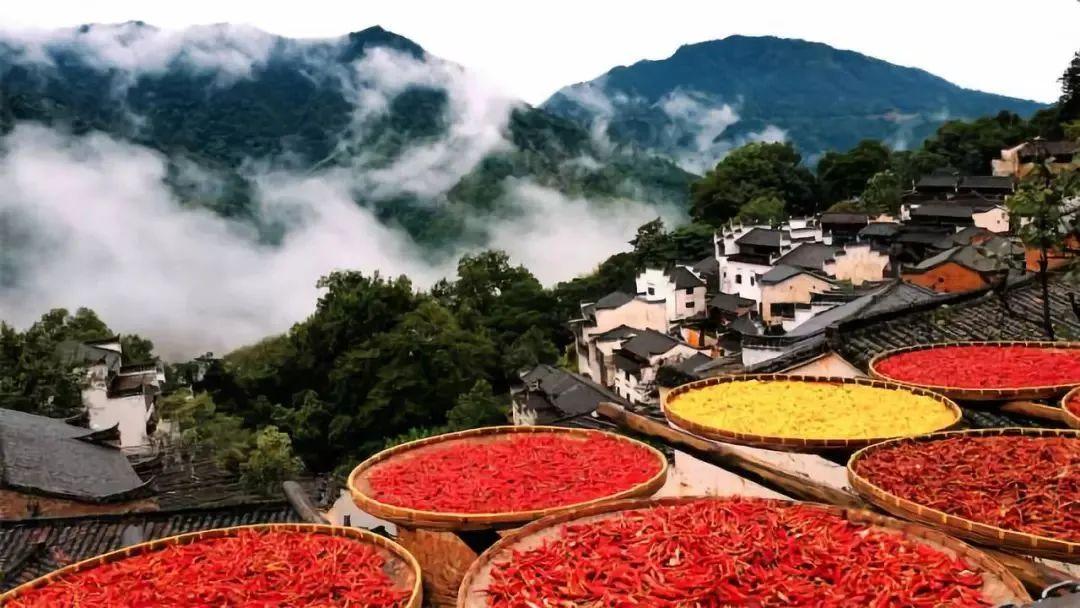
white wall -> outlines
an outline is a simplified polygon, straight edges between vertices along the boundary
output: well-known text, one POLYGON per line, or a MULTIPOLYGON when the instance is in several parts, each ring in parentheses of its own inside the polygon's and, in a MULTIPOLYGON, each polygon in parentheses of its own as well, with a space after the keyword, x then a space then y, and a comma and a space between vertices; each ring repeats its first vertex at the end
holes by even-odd
POLYGON ((980 227, 995 233, 1007 233, 1010 229, 1008 211, 1002 207, 996 207, 988 211, 981 213, 974 213, 972 216, 976 227, 980 227))
POLYGON ((869 281, 878 281, 883 279, 889 262, 889 255, 872 249, 869 244, 852 244, 844 247, 843 254, 836 254, 834 262, 826 264, 825 272, 838 280, 847 280, 856 285, 869 281))
POLYGON ((734 262, 725 258, 720 265, 720 290, 725 293, 736 294, 741 297, 760 302, 761 298, 761 288, 757 281, 758 277, 769 270, 770 266, 740 262, 734 262), (742 279, 740 283, 736 281, 736 277, 741 275, 742 279))
POLYGON ((687 294, 685 289, 677 289, 668 275, 659 269, 647 269, 636 277, 636 288, 638 297, 650 302, 664 302, 668 321, 672 322, 691 317, 705 310, 706 289, 704 285, 692 289, 691 293, 687 294), (694 306, 687 308, 686 302, 691 302, 694 306))
POLYGON ((120 448, 131 449, 149 445, 150 441, 147 432, 147 424, 153 412, 153 408, 147 404, 147 397, 141 393, 124 397, 108 398, 106 390, 102 387, 90 387, 82 391, 83 402, 88 411, 90 429, 101 430, 118 425, 120 436, 120 448))

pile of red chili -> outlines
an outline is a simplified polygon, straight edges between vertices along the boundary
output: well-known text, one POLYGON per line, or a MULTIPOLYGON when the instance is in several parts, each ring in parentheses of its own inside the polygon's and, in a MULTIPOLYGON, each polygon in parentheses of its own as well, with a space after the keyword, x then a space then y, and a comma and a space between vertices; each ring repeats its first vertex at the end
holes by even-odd
POLYGON ((961 435, 929 441, 905 441, 872 450, 855 462, 855 472, 883 490, 921 505, 976 522, 1030 534, 1080 542, 1080 438, 1045 436, 967 436, 961 435))
POLYGON ((371 608, 393 608, 405 606, 413 590, 396 586, 384 570, 385 561, 378 548, 352 539, 321 534, 244 530, 233 536, 201 540, 137 555, 65 576, 33 589, 7 604, 6 608, 66 608, 70 607, 135 608, 163 607, 178 608, 232 607, 241 608, 360 606, 371 608))
POLYGON ((966 563, 932 547, 882 529, 851 522, 820 507, 750 499, 704 500, 623 512, 614 516, 567 526, 539 546, 496 558, 485 594, 492 608, 531 606, 585 606, 670 608, 692 606, 702 608, 728 606, 840 608, 858 606, 909 608, 989 606, 982 593, 983 577, 966 563))
POLYGON ((1069 400, 1065 403, 1064 407, 1070 412, 1074 415, 1080 417, 1080 393, 1074 393, 1069 400))
POLYGON ((891 379, 917 384, 963 388, 1019 388, 1080 383, 1080 349, 1071 349, 1030 346, 956 345, 909 351, 886 357, 876 364, 876 371, 891 379))
POLYGON ((662 463, 654 453, 642 446, 599 433, 584 437, 552 432, 508 435, 485 441, 459 440, 447 445, 423 448, 417 454, 389 460, 372 468, 368 477, 372 498, 386 504, 428 511, 463 513, 501 513, 544 509, 579 503, 612 495, 646 482, 659 473, 662 463))

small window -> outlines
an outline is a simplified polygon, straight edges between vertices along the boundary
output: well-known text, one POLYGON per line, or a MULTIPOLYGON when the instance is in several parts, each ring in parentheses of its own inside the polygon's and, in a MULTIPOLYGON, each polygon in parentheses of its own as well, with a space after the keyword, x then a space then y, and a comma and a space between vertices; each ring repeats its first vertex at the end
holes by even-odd
POLYGON ((742 284, 742 275, 740 274, 736 274, 735 281, 738 284, 742 284))
POLYGON ((647 290, 648 295, 655 295, 655 290, 653 287, 649 287, 647 290))
POLYGON ((694 303, 691 299, 691 301, 687 301, 685 305, 685 308, 690 309, 694 308, 694 303))
POLYGON ((751 276, 750 279, 750 285, 753 286, 755 285, 755 277, 751 276))
POLYGON ((692 287, 690 288, 686 288, 685 290, 685 294, 690 295, 692 295, 694 290, 692 287))

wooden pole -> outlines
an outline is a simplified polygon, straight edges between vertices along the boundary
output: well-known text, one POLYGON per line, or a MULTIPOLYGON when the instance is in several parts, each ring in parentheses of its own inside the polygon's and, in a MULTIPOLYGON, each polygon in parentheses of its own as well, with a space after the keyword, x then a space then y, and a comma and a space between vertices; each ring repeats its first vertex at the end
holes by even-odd
POLYGON ((325 517, 317 510, 307 494, 299 484, 294 481, 285 481, 282 485, 285 494, 290 504, 297 513, 305 522, 317 524, 324 524, 329 523, 325 517))
POLYGON ((1015 414, 1031 418, 1036 418, 1064 424, 1065 421, 1064 412, 1060 407, 1049 406, 1029 401, 1010 401, 999 407, 1002 412, 1015 414))
POLYGON ((620 426, 644 435, 657 438, 686 451, 702 460, 732 471, 749 473, 781 492, 795 498, 853 508, 868 508, 868 504, 854 494, 833 488, 802 475, 781 469, 772 464, 720 444, 690 434, 653 419, 630 412, 614 403, 601 403, 596 411, 620 426))

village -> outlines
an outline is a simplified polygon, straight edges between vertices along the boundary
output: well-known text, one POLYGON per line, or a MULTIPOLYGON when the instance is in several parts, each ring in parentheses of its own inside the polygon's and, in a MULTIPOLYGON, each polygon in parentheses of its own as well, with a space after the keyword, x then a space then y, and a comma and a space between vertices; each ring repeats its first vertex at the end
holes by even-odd
MULTIPOLYGON (((921 344, 1044 340, 1043 278, 1058 341, 1080 337, 1080 314, 1073 281, 1062 271, 1080 251, 1080 228, 1067 213, 1064 246, 1044 250, 1023 241, 1017 233, 1029 219, 1009 212, 1019 180, 1043 165, 1056 175, 1080 169, 1080 143, 1035 139, 1002 151, 986 175, 961 175, 946 167, 921 177, 903 194, 899 215, 834 212, 787 220, 779 225, 732 222, 715 231, 713 257, 639 269, 633 291, 616 291, 580 305, 580 317, 565 320, 574 336, 566 368, 546 363, 520 372, 506 424, 550 426, 648 439, 664 455, 666 476, 653 497, 730 496, 809 501, 856 509, 873 507, 852 485, 842 457, 739 440, 727 442, 669 424, 663 405, 687 383, 758 374, 827 378, 829 382, 861 382, 877 355, 921 344)), ((0 409, 0 591, 15 589, 55 570, 107 552, 174 535, 243 525, 301 523, 373 529, 394 539, 413 555, 423 573, 426 606, 463 606, 457 589, 482 551, 498 538, 487 531, 447 531, 448 524, 398 518, 390 508, 358 499, 351 476, 347 486, 329 476, 300 475, 257 493, 213 460, 183 447, 172 422, 161 417, 162 398, 171 390, 161 361, 130 361, 118 336, 62 343, 56 353, 81 377, 83 413, 63 420, 0 409)), ((1068 417, 1054 402, 1017 398, 989 408, 963 401, 961 428, 1063 428, 1068 417)), ((1031 591, 1080 578, 1080 566, 1059 551, 1024 555, 1015 545, 982 547, 1031 591)), ((217 360, 209 353, 190 362, 181 384, 197 385, 217 360)))

